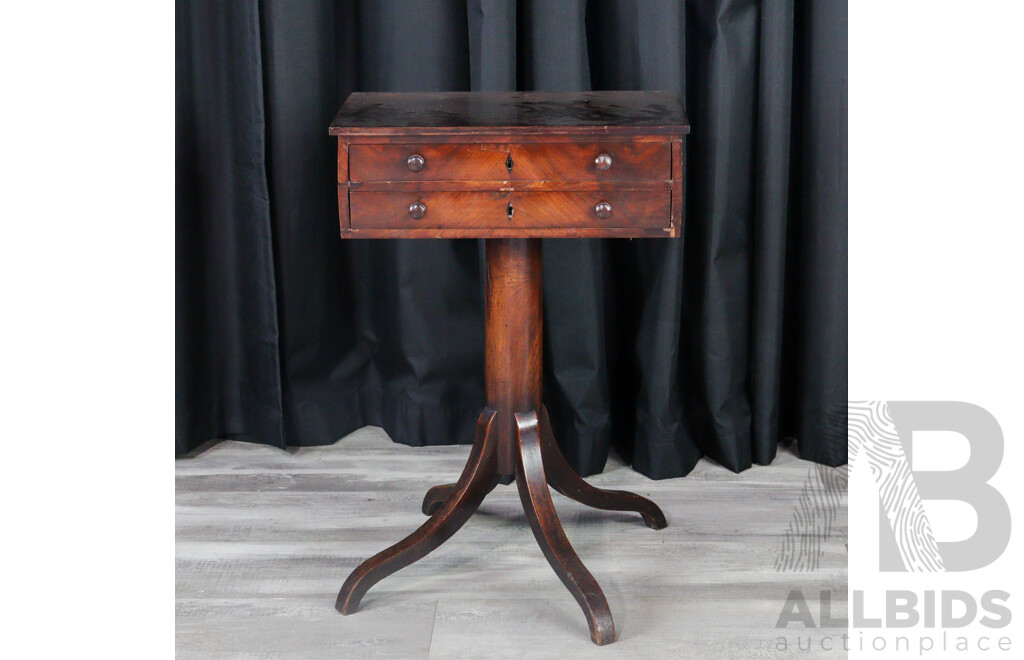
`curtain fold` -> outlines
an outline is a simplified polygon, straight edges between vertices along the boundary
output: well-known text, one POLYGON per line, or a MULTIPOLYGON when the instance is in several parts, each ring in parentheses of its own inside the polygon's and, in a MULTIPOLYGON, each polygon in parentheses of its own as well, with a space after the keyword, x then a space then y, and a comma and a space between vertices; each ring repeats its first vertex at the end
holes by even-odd
POLYGON ((545 331, 544 394, 560 444, 572 466, 585 475, 601 471, 612 447, 650 478, 686 475, 703 455, 735 471, 773 460, 779 440, 795 437, 802 457, 834 466, 846 462, 846 2, 728 0, 683 2, 492 0, 427 3, 410 1, 201 3, 178 0, 176 40, 177 396, 176 452, 182 454, 211 438, 238 437, 280 446, 327 444, 366 424, 380 425, 399 443, 427 445, 469 442, 485 397, 483 381, 483 254, 481 241, 343 241, 338 237, 335 176, 336 142, 325 134, 331 118, 351 91, 665 89, 682 93, 693 129, 688 139, 684 236, 678 240, 545 240, 543 246, 545 331))
POLYGON ((259 13, 255 4, 231 3, 192 4, 178 0, 176 9, 176 449, 179 453, 211 438, 244 435, 256 441, 284 447, 283 409, 274 246, 267 180, 259 13))

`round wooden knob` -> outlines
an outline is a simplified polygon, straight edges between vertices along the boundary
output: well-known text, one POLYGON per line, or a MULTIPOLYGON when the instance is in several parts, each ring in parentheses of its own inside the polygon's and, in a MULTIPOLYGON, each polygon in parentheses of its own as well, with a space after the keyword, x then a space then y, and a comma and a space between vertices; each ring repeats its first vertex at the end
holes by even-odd
POLYGON ((423 168, 425 164, 425 158, 418 154, 414 154, 408 157, 407 162, 408 169, 414 172, 420 172, 423 168))
POLYGON ((421 219, 425 215, 426 211, 426 207, 423 203, 419 202, 415 202, 409 206, 409 215, 414 219, 421 219))
POLYGON ((608 203, 602 201, 595 206, 595 212, 597 216, 602 219, 608 218, 611 214, 612 210, 612 206, 608 203))
POLYGON ((612 158, 609 154, 605 153, 600 153, 595 159, 595 165, 598 170, 602 171, 606 171, 610 169, 613 162, 612 158))

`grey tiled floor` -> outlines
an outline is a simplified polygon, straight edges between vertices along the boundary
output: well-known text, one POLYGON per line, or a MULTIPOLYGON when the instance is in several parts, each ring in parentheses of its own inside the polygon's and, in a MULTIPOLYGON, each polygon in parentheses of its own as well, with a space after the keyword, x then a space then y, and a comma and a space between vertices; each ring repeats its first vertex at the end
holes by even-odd
POLYGON ((582 612, 542 557, 525 520, 514 485, 496 489, 466 526, 435 553, 381 582, 368 592, 358 613, 343 618, 332 606, 342 581, 360 561, 407 535, 423 521, 419 505, 427 487, 456 479, 468 455, 469 447, 410 448, 391 442, 379 428, 366 427, 330 446, 287 451, 229 440, 176 463, 176 645, 179 658, 589 658, 708 658, 845 657, 845 652, 778 652, 780 632, 793 648, 802 629, 776 630, 775 625, 790 589, 802 589, 814 613, 818 591, 831 590, 833 616, 846 616, 847 565, 845 497, 841 501, 832 535, 821 544, 817 569, 803 572, 776 571, 775 562, 805 487, 815 487, 818 470, 783 448, 774 464, 737 475, 705 459, 685 478, 653 482, 613 459, 604 473, 587 479, 596 486, 629 489, 653 498, 664 510, 670 526, 658 532, 645 527, 637 515, 593 511, 555 493, 555 503, 572 544, 604 589, 614 615, 619 641, 601 649, 591 644, 582 612))

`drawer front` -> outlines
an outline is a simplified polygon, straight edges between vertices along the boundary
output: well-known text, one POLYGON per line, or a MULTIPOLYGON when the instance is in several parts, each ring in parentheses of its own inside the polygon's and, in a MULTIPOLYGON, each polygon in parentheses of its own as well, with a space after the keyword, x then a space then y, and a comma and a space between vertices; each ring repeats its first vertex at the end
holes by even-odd
POLYGON ((351 144, 349 154, 350 181, 361 182, 414 181, 500 181, 510 178, 506 163, 509 153, 508 144, 351 144))
POLYGON ((657 228, 670 226, 670 191, 583 191, 561 192, 375 192, 354 190, 350 194, 350 220, 352 229, 456 229, 461 230, 486 229, 595 228, 657 228))
POLYGON ((421 181, 560 181, 566 182, 665 181, 671 179, 671 151, 669 142, 557 142, 553 143, 499 144, 352 144, 349 151, 350 180, 358 182, 421 181))
POLYGON ((553 143, 517 144, 512 147, 513 166, 511 179, 518 181, 666 181, 671 178, 671 151, 669 142, 608 142, 570 143, 553 143))

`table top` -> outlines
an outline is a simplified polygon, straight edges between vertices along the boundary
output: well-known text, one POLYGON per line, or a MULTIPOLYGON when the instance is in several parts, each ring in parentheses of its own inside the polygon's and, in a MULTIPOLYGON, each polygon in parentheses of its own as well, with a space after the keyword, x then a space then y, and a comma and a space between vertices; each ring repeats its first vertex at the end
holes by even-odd
POLYGON ((601 134, 616 135, 652 134, 688 134, 689 126, 679 95, 674 92, 650 91, 594 91, 590 92, 454 92, 432 93, 352 93, 330 125, 329 134, 336 135, 456 134, 519 132, 526 130, 555 134, 601 134))

